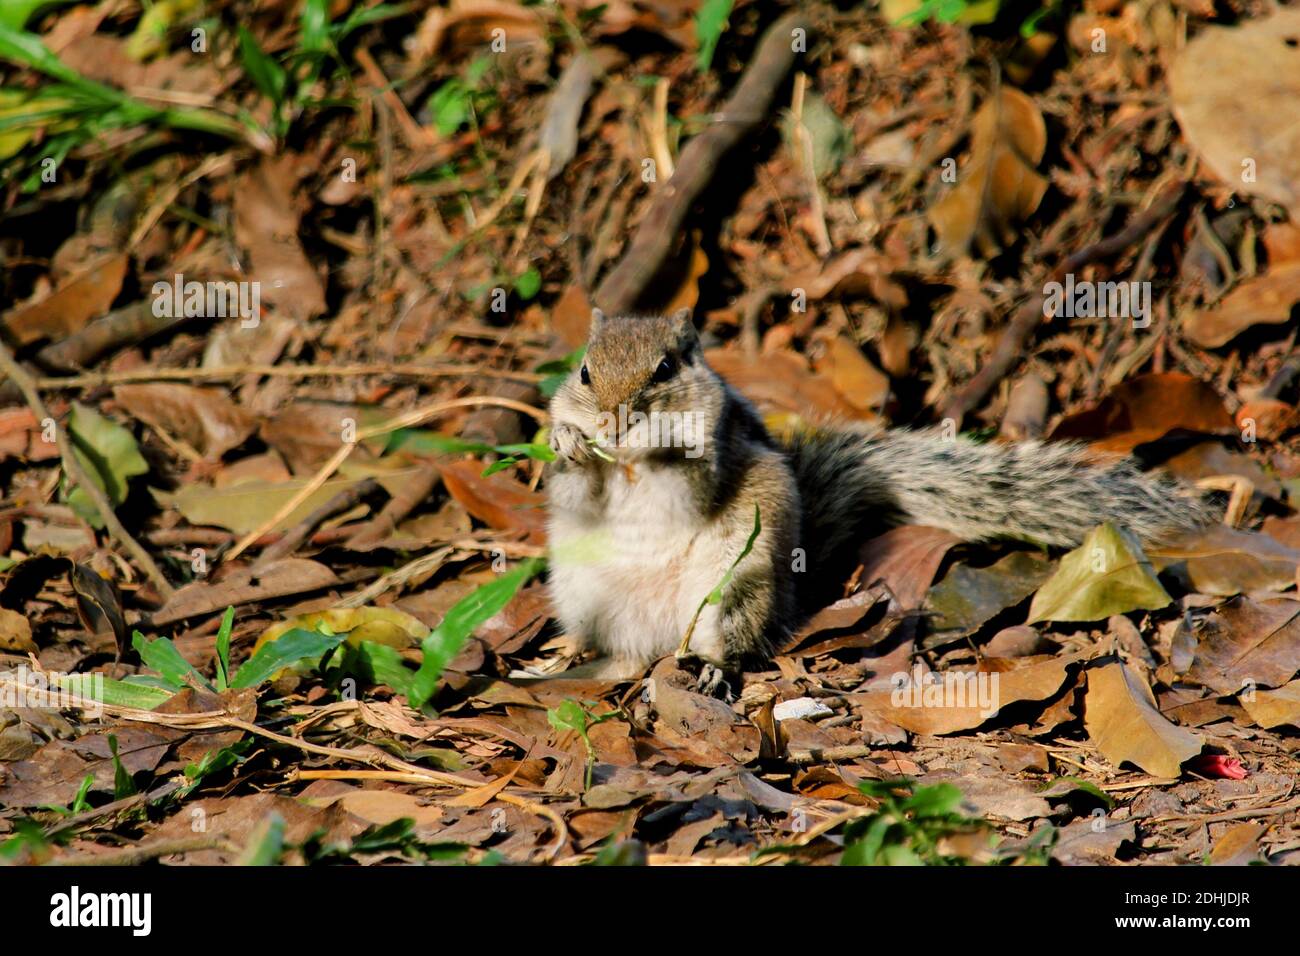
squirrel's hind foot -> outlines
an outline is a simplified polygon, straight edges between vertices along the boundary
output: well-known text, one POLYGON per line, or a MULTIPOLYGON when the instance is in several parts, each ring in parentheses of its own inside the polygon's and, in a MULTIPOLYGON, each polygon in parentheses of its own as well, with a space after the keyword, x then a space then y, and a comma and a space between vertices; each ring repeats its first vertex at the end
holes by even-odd
POLYGON ((736 694, 733 688, 741 687, 741 682, 739 672, 714 664, 689 653, 685 655, 676 655, 676 663, 679 668, 695 675, 694 692, 730 703, 735 702, 736 694))

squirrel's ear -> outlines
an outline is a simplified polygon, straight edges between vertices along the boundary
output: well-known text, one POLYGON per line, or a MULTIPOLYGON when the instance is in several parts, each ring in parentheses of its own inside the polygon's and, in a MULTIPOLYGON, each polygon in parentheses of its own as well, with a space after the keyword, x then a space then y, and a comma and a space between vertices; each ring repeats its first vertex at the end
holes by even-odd
POLYGON ((695 330, 692 318, 692 310, 688 307, 683 307, 672 313, 669 317, 670 321, 680 334, 689 335, 693 337, 695 330))
POLYGON ((593 308, 591 312, 591 317, 589 327, 589 336, 593 336, 599 331, 603 324, 605 319, 605 314, 598 308, 593 308))

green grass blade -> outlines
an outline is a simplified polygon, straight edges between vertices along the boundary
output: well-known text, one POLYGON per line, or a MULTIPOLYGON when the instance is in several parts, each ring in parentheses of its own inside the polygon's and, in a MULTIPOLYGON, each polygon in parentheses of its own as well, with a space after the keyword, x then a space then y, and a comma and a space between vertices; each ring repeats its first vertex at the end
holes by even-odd
POLYGON ((523 562, 512 571, 477 589, 455 604, 422 644, 423 660, 414 678, 408 699, 412 706, 419 709, 432 697, 445 667, 458 654, 475 630, 505 607, 524 584, 543 568, 544 562, 538 557, 523 562))
POLYGON ((251 32, 241 25, 238 33, 242 60, 246 70, 258 89, 278 107, 283 105, 287 83, 287 75, 283 68, 263 50, 251 32))
POLYGON ((216 639, 217 662, 216 677, 217 690, 222 693, 229 688, 230 644, 234 615, 234 607, 230 606, 225 612, 216 639))
POLYGON ((48 678, 52 684, 81 698, 110 705, 145 710, 151 710, 173 697, 174 691, 106 678, 98 674, 48 674, 48 678))
POLYGON ((132 645, 146 666, 158 672, 170 684, 178 690, 188 685, 192 679, 211 689, 209 682, 182 656, 169 639, 161 638, 150 641, 138 631, 133 631, 132 645))
POLYGON ((243 664, 230 683, 232 690, 256 687, 285 668, 308 659, 319 659, 346 639, 346 634, 328 635, 295 627, 273 641, 264 645, 247 661, 243 664))

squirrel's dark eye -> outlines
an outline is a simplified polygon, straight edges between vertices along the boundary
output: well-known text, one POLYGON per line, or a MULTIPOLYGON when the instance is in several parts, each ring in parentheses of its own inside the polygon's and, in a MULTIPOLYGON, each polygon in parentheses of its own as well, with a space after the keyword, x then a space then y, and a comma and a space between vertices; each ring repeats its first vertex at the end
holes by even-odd
POLYGON ((587 367, 585 364, 581 367, 580 374, 580 379, 582 384, 590 386, 591 382, 590 375, 587 367))
POLYGON ((659 364, 656 368, 652 376, 652 381, 656 383, 662 383, 667 381, 673 377, 677 370, 677 362, 672 356, 666 356, 659 364))

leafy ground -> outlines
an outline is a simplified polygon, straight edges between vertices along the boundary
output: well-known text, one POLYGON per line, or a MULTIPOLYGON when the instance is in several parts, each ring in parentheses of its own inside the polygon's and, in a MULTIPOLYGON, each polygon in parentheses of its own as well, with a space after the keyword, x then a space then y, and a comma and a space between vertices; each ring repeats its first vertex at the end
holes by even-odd
POLYGON ((1300 115, 1297 11, 1262 4, 1103 0, 1038 9, 956 4, 812 5, 767 46, 761 34, 786 11, 768 3, 403 3, 56 0, 0 10, 0 335, 5 341, 0 457, 0 856, 11 861, 282 861, 1199 863, 1300 862, 1300 640, 1296 303, 1300 298, 1300 115), (714 364, 781 428, 824 417, 957 427, 983 438, 1071 437, 1166 468, 1215 493, 1226 521, 1198 540, 1146 554, 1124 530, 1104 525, 1071 554, 960 542, 931 528, 902 528, 863 544, 861 568, 767 670, 750 672, 734 706, 694 694, 668 661, 639 683, 528 679, 565 669, 574 649, 552 622, 542 586, 545 396, 581 344, 591 306, 694 307, 714 364), (1043 319, 1043 297, 1065 279, 1146 283, 1116 318, 1081 307, 1043 319), (219 317, 183 283, 226 283, 259 301, 219 317), (702 186, 679 229, 659 230, 672 190, 696 177, 702 186), (775 98, 756 116, 728 99, 747 69, 775 98), (729 126, 756 128, 722 163, 697 147, 729 126), (87 710, 33 706, 39 685, 98 698, 87 710), (659 236, 663 262, 640 255, 659 236))

